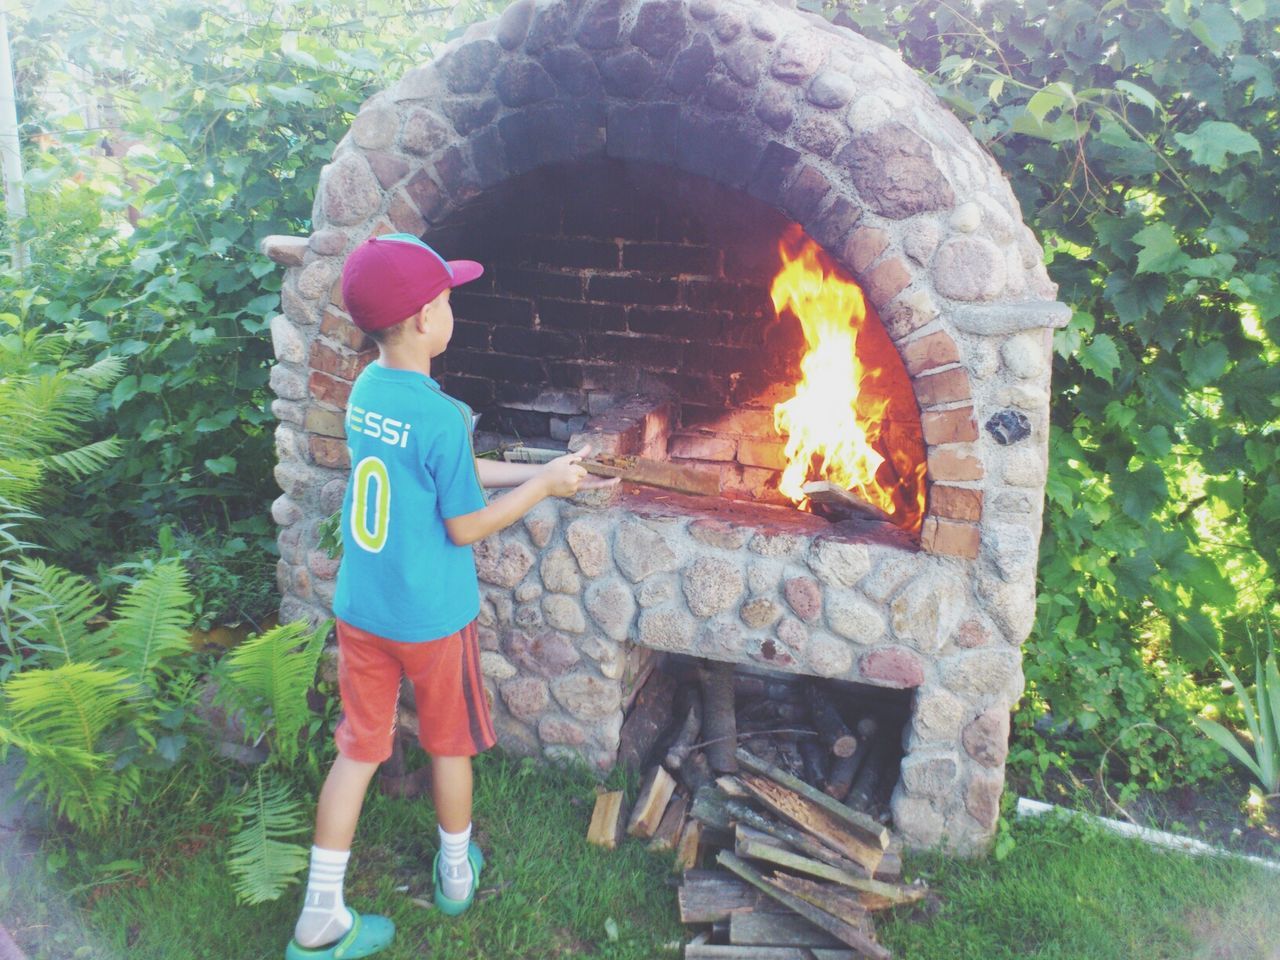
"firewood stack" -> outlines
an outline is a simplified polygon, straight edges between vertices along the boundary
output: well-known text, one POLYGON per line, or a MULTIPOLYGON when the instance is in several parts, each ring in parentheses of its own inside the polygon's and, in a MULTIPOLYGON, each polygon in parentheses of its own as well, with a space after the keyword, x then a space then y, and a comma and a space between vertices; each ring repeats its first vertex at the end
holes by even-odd
POLYGON ((649 840, 652 849, 676 851, 675 870, 684 873, 678 899, 683 922, 695 928, 684 955, 691 960, 843 960, 856 957, 888 958, 889 952, 876 941, 872 913, 922 899, 927 891, 923 884, 902 885, 900 860, 887 828, 872 813, 887 819, 882 803, 896 778, 889 768, 898 758, 891 741, 900 733, 889 714, 841 709, 832 689, 814 680, 736 673, 732 666, 700 662, 681 679, 669 671, 654 671, 623 727, 620 761, 644 775, 634 808, 626 818, 621 792, 600 794, 587 839, 614 848, 623 832, 649 840))

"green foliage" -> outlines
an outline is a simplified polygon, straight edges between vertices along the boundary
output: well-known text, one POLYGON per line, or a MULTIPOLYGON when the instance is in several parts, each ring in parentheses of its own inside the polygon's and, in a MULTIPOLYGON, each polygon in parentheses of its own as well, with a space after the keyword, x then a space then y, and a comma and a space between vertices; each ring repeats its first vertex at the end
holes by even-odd
POLYGON ((1230 5, 1202 0, 1165 4, 993 0, 980 4, 865 4, 858 0, 827 11, 836 19, 900 49, 1001 162, 1028 219, 1048 249, 1050 274, 1076 314, 1056 336, 1048 485, 1037 622, 1027 649, 1028 707, 1018 717, 1023 760, 1038 764, 1124 757, 1134 783, 1158 786, 1207 775, 1218 762, 1191 722, 1207 695, 1196 677, 1220 637, 1241 637, 1243 624, 1280 601, 1280 209, 1280 134, 1274 53, 1280 6, 1273 0, 1230 5))
POLYGON ((187 741, 181 729, 189 720, 194 684, 188 634, 190 615, 185 570, 173 563, 158 564, 128 588, 105 627, 99 622, 105 605, 87 580, 56 567, 31 560, 19 568, 10 607, 24 611, 22 621, 10 620, 12 651, 4 660, 0 745, 15 744, 27 760, 19 782, 78 828, 101 829, 122 813, 140 786, 144 770, 175 764, 187 741))
POLYGON ((1196 717, 1197 724, 1204 733, 1246 767, 1269 797, 1280 795, 1280 670, 1277 666, 1274 636, 1268 622, 1266 629, 1267 641, 1267 655, 1264 663, 1260 646, 1255 644, 1255 684, 1252 698, 1247 688, 1225 660, 1215 652, 1214 656, 1226 677, 1230 680, 1248 731, 1248 746, 1242 744, 1233 732, 1210 718, 1196 717))
MULTIPOLYGON (((314 684, 318 661, 333 624, 328 621, 310 632, 305 620, 280 626, 241 643, 219 663, 220 698, 243 718, 248 734, 258 739, 272 732, 269 763, 292 767, 300 748, 300 735, 312 720, 307 697, 314 684)), ((249 904, 276 900, 308 862, 308 847, 281 839, 301 832, 309 823, 307 812, 278 773, 267 773, 261 768, 234 810, 241 824, 231 841, 231 858, 228 862, 238 898, 249 904)))
POLYGON ((91 355, 118 355, 124 365, 104 410, 126 454, 69 497, 53 517, 65 531, 56 560, 83 573, 87 556, 111 563, 153 549, 161 527, 198 540, 202 563, 225 581, 208 596, 198 587, 200 619, 262 620, 275 601, 258 586, 272 561, 274 531, 263 507, 279 493, 271 476, 273 418, 268 408, 269 318, 279 308, 281 271, 256 251, 265 235, 307 233, 316 180, 362 100, 406 68, 431 58, 431 47, 460 23, 492 10, 490 3, 469 2, 424 10, 408 0, 309 1, 247 0, 232 13, 212 1, 122 0, 108 11, 87 0, 68 0, 22 10, 11 19, 25 134, 42 138, 43 150, 27 150, 30 215, 20 229, 30 246, 32 265, 25 278, 7 277, 0 289, 0 308, 31 328, 62 330, 91 355), (105 128, 87 126, 80 103, 98 103, 105 128), (64 112, 47 106, 58 101, 75 104, 64 112))
POLYGON ((311 631, 304 620, 290 624, 282 625, 241 643, 222 659, 219 673, 227 701, 243 711, 250 734, 256 737, 273 730, 273 759, 289 765, 298 757, 299 735, 311 719, 307 695, 314 685, 319 658, 333 622, 327 622, 311 631))
POLYGON ((269 779, 260 770, 233 811, 240 821, 240 829, 230 840, 228 867, 232 875, 237 897, 242 903, 253 905, 276 900, 309 864, 308 847, 281 839, 303 833, 312 825, 286 782, 269 779))

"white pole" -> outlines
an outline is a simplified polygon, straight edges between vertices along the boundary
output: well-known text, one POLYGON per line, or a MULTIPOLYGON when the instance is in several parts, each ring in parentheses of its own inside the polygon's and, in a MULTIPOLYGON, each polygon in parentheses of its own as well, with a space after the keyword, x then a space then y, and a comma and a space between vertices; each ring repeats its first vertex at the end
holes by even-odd
POLYGON ((23 172, 17 118, 13 66, 10 51, 7 14, 0 10, 0 157, 2 161, 4 194, 8 222, 13 243, 12 264, 19 273, 25 270, 27 260, 25 244, 19 238, 19 224, 27 214, 23 181, 23 172))

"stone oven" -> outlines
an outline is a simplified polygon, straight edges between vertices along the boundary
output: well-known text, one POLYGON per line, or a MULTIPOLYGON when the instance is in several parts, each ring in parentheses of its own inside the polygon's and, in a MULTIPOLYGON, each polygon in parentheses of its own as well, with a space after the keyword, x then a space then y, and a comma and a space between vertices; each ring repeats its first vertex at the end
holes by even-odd
POLYGON ((310 238, 268 240, 267 253, 286 266, 282 314, 272 321, 277 428, 282 619, 328 617, 336 564, 318 549, 317 525, 339 508, 348 468, 342 421, 351 380, 376 353, 344 314, 338 281, 344 255, 369 235, 399 230, 423 236, 448 254, 485 261, 486 277, 455 295, 456 335, 440 371, 444 384, 482 414, 476 449, 594 443, 614 453, 643 455, 710 479, 719 496, 697 496, 629 485, 607 500, 546 501, 522 522, 477 547, 484 669, 503 746, 522 753, 575 753, 603 770, 615 763, 626 703, 657 650, 910 691, 911 709, 891 811, 908 844, 979 850, 995 831, 1011 709, 1023 690, 1020 647, 1030 630, 1046 468, 1051 332, 1068 318, 1042 265, 1042 252, 996 164, 894 53, 784 4, 738 0, 519 0, 365 103, 321 176, 310 238), (782 250, 812 241, 830 274, 858 283, 867 301, 859 342, 877 346, 887 398, 879 441, 911 454, 897 473, 916 477, 919 506, 885 520, 830 521, 796 508, 776 490, 784 448, 771 411, 793 390, 806 341, 795 318, 769 298, 782 250))

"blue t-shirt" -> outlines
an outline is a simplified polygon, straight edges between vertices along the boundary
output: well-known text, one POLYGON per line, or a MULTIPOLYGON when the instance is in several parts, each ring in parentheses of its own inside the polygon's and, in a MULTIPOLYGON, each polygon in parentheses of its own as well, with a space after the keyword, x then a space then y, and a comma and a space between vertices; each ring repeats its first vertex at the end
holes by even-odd
POLYGON ((427 641, 450 635, 470 623, 479 612, 479 590, 471 545, 457 546, 450 540, 443 520, 480 510, 486 503, 475 467, 471 437, 473 416, 467 405, 444 394, 435 380, 419 372, 386 368, 374 362, 359 375, 350 394, 345 424, 352 469, 344 500, 341 521, 344 551, 337 579, 333 613, 344 621, 390 640, 409 642, 427 641))

